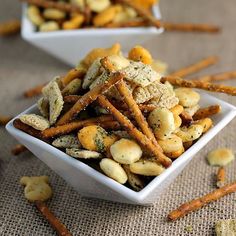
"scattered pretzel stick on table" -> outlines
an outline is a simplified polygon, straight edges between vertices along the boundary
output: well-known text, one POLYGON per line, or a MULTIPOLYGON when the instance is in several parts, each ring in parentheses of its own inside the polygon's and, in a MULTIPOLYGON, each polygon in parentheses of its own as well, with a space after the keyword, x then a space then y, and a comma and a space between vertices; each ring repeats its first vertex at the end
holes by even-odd
POLYGON ((25 91, 24 93, 24 97, 29 98, 40 95, 42 91, 43 87, 48 83, 42 83, 44 84, 37 85, 34 87, 30 89, 25 91))
POLYGON ((213 33, 217 33, 220 31, 220 27, 218 26, 207 24, 203 24, 185 23, 176 23, 166 22, 162 22, 162 24, 165 30, 170 31, 174 31, 191 32, 204 32, 213 33))
POLYGON ((40 201, 36 201, 35 204, 35 205, 37 208, 50 224, 57 232, 59 236, 72 236, 72 235, 68 230, 64 224, 60 222, 60 220, 52 213, 44 202, 40 201))
POLYGON ((109 111, 120 124, 121 126, 125 128, 130 135, 155 156, 158 162, 162 164, 163 166, 167 167, 171 165, 172 161, 167 157, 149 140, 146 135, 145 135, 136 128, 129 119, 125 116, 110 103, 105 96, 101 95, 100 95, 97 100, 100 106, 104 108, 109 111))
MULTIPOLYGON (((167 31, 174 31, 189 32, 193 32, 212 33, 217 33, 220 31, 220 27, 214 25, 206 24, 183 23, 177 23, 165 22, 161 21, 162 27, 167 31)), ((146 20, 132 20, 134 21, 120 22, 111 22, 104 26, 107 28, 117 28, 136 27, 146 27, 151 26, 150 22, 149 22, 146 20)))
POLYGON ((96 117, 84 120, 75 121, 54 127, 53 127, 46 129, 41 133, 44 138, 51 138, 60 135, 67 134, 73 131, 81 128, 85 126, 96 124, 102 124, 107 121, 112 121, 114 120, 112 116, 110 115, 102 115, 104 116, 96 117))
POLYGON ((17 156, 18 155, 19 155, 24 152, 28 150, 24 145, 18 144, 12 148, 11 152, 12 154, 17 156))
POLYGON ((221 110, 221 106, 219 105, 213 105, 208 107, 202 108, 201 108, 193 115, 193 119, 196 120, 198 120, 209 117, 210 116, 214 115, 220 112, 221 110))
POLYGON ((211 75, 207 75, 195 78, 192 80, 198 80, 204 82, 222 81, 233 79, 235 79, 236 77, 236 71, 227 71, 229 72, 225 72, 211 75))
POLYGON ((13 117, 2 116, 1 114, 0 119, 0 126, 3 126, 7 124, 12 118, 13 117))
POLYGON ((161 80, 163 83, 167 81, 174 85, 182 87, 195 88, 201 89, 213 92, 216 92, 228 94, 234 96, 236 96, 236 87, 227 86, 215 84, 210 83, 206 82, 203 82, 195 80, 185 80, 178 77, 162 77, 161 80))
POLYGON ((21 28, 21 24, 19 20, 8 20, 10 21, 2 22, 0 24, 0 36, 8 36, 13 35, 19 33, 19 32, 21 28))
POLYGON ((104 93, 105 92, 112 86, 118 82, 119 80, 123 79, 123 74, 118 72, 113 74, 112 74, 110 78, 105 82, 95 87, 91 90, 85 94, 74 104, 72 108, 61 117, 57 123, 57 125, 61 125, 67 123, 73 119, 79 112, 85 108, 91 103, 96 100, 99 95, 104 93))
POLYGON ((169 76, 173 76, 180 77, 182 78, 187 76, 188 75, 195 73, 201 70, 217 63, 218 61, 218 57, 214 56, 210 56, 208 57, 203 59, 191 65, 178 70, 170 74, 169 76))
POLYGON ((197 210, 201 208, 205 205, 211 202, 215 201, 228 194, 236 192, 236 182, 234 182, 230 184, 218 189, 199 198, 191 201, 187 203, 183 204, 177 209, 173 211, 168 214, 168 219, 172 221, 174 221, 188 214, 193 211, 197 210))
POLYGON ((216 186, 219 188, 223 186, 225 182, 226 178, 226 174, 225 169, 224 167, 220 167, 218 170, 216 177, 216 186))
POLYGON ((75 12, 79 13, 84 14, 84 12, 82 12, 80 8, 75 5, 63 2, 50 1, 46 0, 21 0, 22 2, 26 2, 33 5, 44 8, 54 8, 68 13, 75 12))

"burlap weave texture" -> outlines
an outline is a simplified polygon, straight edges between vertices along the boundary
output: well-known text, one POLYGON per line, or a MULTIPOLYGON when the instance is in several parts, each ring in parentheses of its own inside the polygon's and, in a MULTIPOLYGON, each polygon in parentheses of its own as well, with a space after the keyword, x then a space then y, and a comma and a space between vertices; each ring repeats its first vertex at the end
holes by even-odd
MULTIPOLYGON (((232 194, 174 223, 167 222, 166 217, 169 211, 173 209, 183 202, 201 195, 214 189, 213 179, 216 169, 207 165, 205 158, 207 152, 219 146, 228 147, 235 149, 235 130, 236 121, 233 121, 202 150, 155 204, 150 207, 141 207, 83 198, 46 166, 30 153, 25 153, 21 156, 15 157, 10 154, 10 149, 16 142, 4 129, 0 128, 0 235, 7 236, 19 235, 24 236, 42 236, 55 235, 53 230, 37 211, 34 206, 27 203, 23 196, 23 189, 19 184, 20 177, 24 175, 49 175, 54 191, 54 198, 47 204, 67 226, 74 235, 103 235, 130 236, 159 235, 163 236, 186 235, 212 235, 215 221, 219 219, 236 218, 236 195, 232 194)), ((146 44, 156 57, 168 62, 171 70, 193 63, 201 58, 211 55, 218 55, 221 60, 219 64, 200 73, 204 74, 236 69, 236 50, 235 39, 236 35, 235 0, 222 1, 218 0, 200 0, 196 1, 182 0, 175 1, 171 0, 162 0, 161 6, 164 19, 177 22, 206 22, 219 24, 224 28, 221 35, 191 34, 168 32, 146 44)), ((21 94, 25 89, 42 82, 46 82, 55 75, 63 74, 70 68, 43 52, 26 43, 19 37, 0 38, 0 114, 15 115, 34 103, 36 99, 24 99, 21 94)), ((0 20, 16 17, 20 17, 20 4, 15 1, 0 0, 0 20)), ((227 177, 229 182, 236 179, 235 167, 236 163, 227 167, 227 177)), ((236 99, 229 96, 216 94, 216 96, 236 105, 236 99)), ((236 81, 231 81, 227 84, 236 85, 236 81)))

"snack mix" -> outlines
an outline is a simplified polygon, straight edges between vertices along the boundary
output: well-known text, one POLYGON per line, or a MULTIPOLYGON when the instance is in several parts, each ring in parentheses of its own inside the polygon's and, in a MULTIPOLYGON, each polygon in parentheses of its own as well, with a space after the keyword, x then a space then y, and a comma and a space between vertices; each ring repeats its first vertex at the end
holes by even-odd
MULTIPOLYGON (((43 32, 62 30, 71 30, 83 28, 96 28, 105 27, 109 28, 116 27, 130 27, 141 26, 145 23, 143 17, 134 9, 121 1, 105 0, 73 0, 48 2, 43 0, 28 0, 27 14, 28 18, 34 25, 38 31, 43 32)), ((144 9, 151 14, 151 9, 153 5, 157 3, 157 0, 134 0, 132 4, 144 9)))
POLYGON ((199 93, 190 88, 180 86, 173 86, 162 63, 153 59, 149 51, 140 46, 136 46, 130 50, 127 57, 123 56, 119 43, 109 48, 95 48, 79 64, 76 68, 71 70, 63 77, 58 76, 43 87, 42 92, 43 97, 38 100, 38 114, 25 114, 14 120, 13 124, 17 128, 50 144, 68 154, 68 158, 75 158, 89 165, 93 168, 118 182, 138 191, 145 187, 154 177, 160 175, 177 158, 181 158, 182 154, 213 126, 213 122, 210 116, 220 112, 220 106, 216 105, 201 109, 199 103, 201 97, 199 93))

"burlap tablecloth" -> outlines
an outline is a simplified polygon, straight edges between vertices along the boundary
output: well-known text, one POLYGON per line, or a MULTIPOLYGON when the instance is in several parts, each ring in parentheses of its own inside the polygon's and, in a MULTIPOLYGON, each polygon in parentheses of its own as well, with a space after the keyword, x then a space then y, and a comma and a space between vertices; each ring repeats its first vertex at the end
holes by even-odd
MULTIPOLYGON (((17 157, 11 155, 10 150, 16 142, 2 127, 0 131, 0 235, 19 235, 23 236, 34 235, 56 235, 48 224, 32 205, 28 204, 23 195, 23 189, 19 184, 19 180, 22 175, 49 175, 54 191, 54 198, 47 204, 68 227, 74 235, 169 235, 212 235, 214 231, 214 223, 219 219, 236 218, 236 195, 232 194, 174 223, 166 222, 167 213, 184 201, 189 200, 214 189, 213 179, 216 169, 207 165, 205 158, 208 151, 220 146, 235 148, 235 120, 222 131, 202 150, 155 204, 150 207, 134 206, 83 198, 47 167, 29 152, 17 157)), ((235 69, 236 63, 236 46, 235 41, 236 33, 235 0, 200 0, 196 1, 182 0, 162 0, 161 7, 164 18, 170 21, 212 22, 223 26, 223 33, 218 35, 196 34, 188 33, 188 34, 168 32, 159 37, 155 40, 146 44, 158 58, 162 59, 170 64, 170 71, 194 62, 203 57, 210 55, 219 55, 221 60, 218 65, 205 70, 202 74, 207 73, 235 69)), ((62 74, 70 68, 43 52, 29 45, 19 37, 0 38, 0 114, 15 115, 34 103, 34 99, 24 99, 21 94, 25 89, 47 80, 58 74, 62 74)), ((20 4, 15 1, 0 0, 0 20, 5 20, 14 17, 20 17, 20 4)), ((236 162, 227 167, 228 182, 236 179, 235 170, 236 162)), ((236 105, 236 99, 225 95, 215 95, 236 105)), ((235 80, 229 83, 236 85, 235 80)))

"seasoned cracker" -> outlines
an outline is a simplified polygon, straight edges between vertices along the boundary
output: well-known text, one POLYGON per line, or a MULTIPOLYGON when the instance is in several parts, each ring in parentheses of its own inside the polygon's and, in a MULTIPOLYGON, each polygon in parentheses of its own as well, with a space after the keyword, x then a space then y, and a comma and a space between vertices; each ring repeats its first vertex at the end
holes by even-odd
POLYGON ((147 104, 148 105, 153 105, 157 107, 165 108, 170 109, 177 105, 179 101, 177 97, 173 96, 168 97, 162 96, 160 99, 156 98, 151 99, 147 104))
POLYGON ((109 56, 107 58, 103 58, 102 60, 106 60, 106 59, 110 62, 113 69, 113 71, 118 71, 128 67, 130 65, 130 61, 123 56, 121 55, 113 55, 109 56))
POLYGON ((64 102, 63 99, 58 83, 55 81, 53 81, 51 82, 43 88, 42 92, 44 95, 44 96, 48 98, 49 102, 49 120, 51 125, 55 123, 61 112, 62 111, 64 102))
POLYGON ((91 90, 97 86, 102 84, 109 79, 110 76, 106 71, 102 71, 104 72, 94 80, 89 87, 90 91, 91 90))
POLYGON ((53 193, 53 192, 49 184, 49 177, 47 176, 34 176, 30 177, 26 176, 22 176, 24 177, 21 177, 20 182, 21 185, 25 186, 24 192, 25 196, 26 199, 31 202, 40 201, 42 202, 47 200, 51 198, 53 193))
POLYGON ((50 127, 49 121, 43 117, 35 114, 24 114, 19 117, 20 121, 38 130, 42 131, 50 127))
POLYGON ((229 219, 225 220, 221 220, 217 221, 215 227, 216 235, 219 236, 235 236, 236 234, 236 220, 234 219, 229 219))
POLYGON ((99 75, 101 64, 100 62, 101 58, 97 58, 99 59, 96 59, 88 69, 83 81, 82 87, 83 89, 87 89, 97 77, 99 75))
POLYGON ((71 81, 62 91, 63 96, 68 95, 74 95, 78 93, 80 91, 82 83, 81 79, 75 79, 71 81))
POLYGON ((235 159, 235 158, 234 154, 232 150, 227 148, 219 148, 212 151, 207 155, 207 159, 210 165, 225 166, 227 165, 235 159))
POLYGON ((69 135, 64 135, 59 137, 52 142, 52 145, 58 148, 80 148, 82 147, 77 137, 76 136, 76 135, 71 134, 69 135))
POLYGON ((165 169, 163 166, 154 161, 144 160, 138 160, 140 161, 130 164, 130 170, 132 173, 147 176, 157 176, 161 174, 165 169))
POLYGON ((135 174, 130 171, 129 165, 124 165, 122 166, 125 171, 128 178, 128 182, 132 188, 136 191, 139 191, 144 188, 144 181, 140 178, 141 177, 135 174))
POLYGON ((38 108, 42 116, 48 119, 49 117, 49 102, 47 98, 46 98, 43 97, 39 99, 37 103, 38 108))
POLYGON ((117 44, 112 45, 112 47, 108 48, 95 48, 88 53, 85 58, 81 61, 81 65, 85 67, 85 68, 89 68, 92 64, 97 58, 100 58, 112 55, 118 55, 120 54, 120 50, 121 48, 120 44, 116 43, 117 44))
POLYGON ((175 97, 175 95, 172 87, 167 83, 163 84, 158 81, 156 81, 151 84, 145 87, 140 86, 134 89, 133 94, 133 96, 136 102, 139 103, 143 103, 153 99, 154 102, 150 103, 153 104, 157 104, 159 101, 160 98, 162 101, 170 97, 175 97))
POLYGON ((94 151, 85 150, 76 148, 67 148, 66 151, 67 154, 75 158, 89 159, 93 159, 102 158, 102 157, 101 153, 94 151))
POLYGON ((132 82, 142 87, 145 87, 151 84, 155 81, 159 81, 161 77, 161 75, 152 69, 152 67, 141 62, 139 62, 131 61, 129 66, 122 70, 122 71, 125 75, 125 77, 127 80, 132 82))
POLYGON ((117 4, 116 5, 112 5, 105 9, 101 12, 96 15, 93 19, 93 23, 95 27, 101 27, 112 21, 116 15, 118 13, 122 11, 122 6, 117 4))
POLYGON ((113 179, 122 184, 124 184, 128 179, 128 178, 125 171, 124 170, 121 166, 120 164, 109 158, 103 158, 100 163, 100 167, 103 172, 109 177, 113 179))

